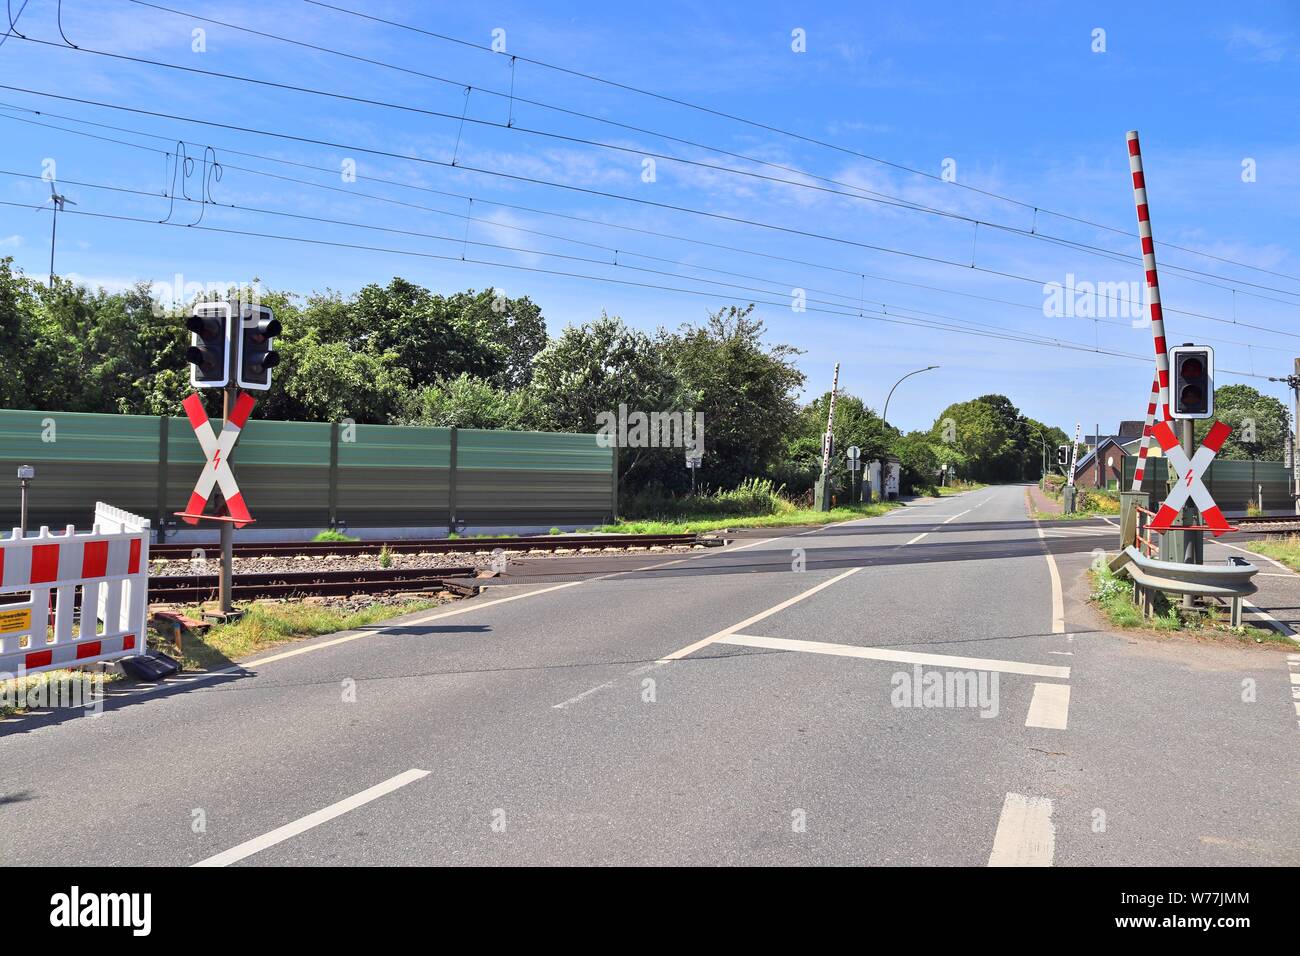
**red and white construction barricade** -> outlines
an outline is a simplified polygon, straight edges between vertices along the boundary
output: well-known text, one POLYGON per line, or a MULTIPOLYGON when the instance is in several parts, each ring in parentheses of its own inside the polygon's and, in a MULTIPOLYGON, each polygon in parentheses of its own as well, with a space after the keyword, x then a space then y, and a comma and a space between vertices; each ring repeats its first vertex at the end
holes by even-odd
POLYGON ((150 521, 103 503, 97 503, 93 531, 79 535, 71 525, 59 536, 42 527, 38 535, 22 537, 16 527, 10 538, 0 538, 0 678, 96 663, 145 652, 150 521), (15 602, 15 594, 26 598, 15 602))

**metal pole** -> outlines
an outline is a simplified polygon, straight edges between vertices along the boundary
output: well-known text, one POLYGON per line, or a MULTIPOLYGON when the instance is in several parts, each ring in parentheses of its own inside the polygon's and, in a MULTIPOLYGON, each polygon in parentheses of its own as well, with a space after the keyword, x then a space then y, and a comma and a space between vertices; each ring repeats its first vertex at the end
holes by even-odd
POLYGON ((53 289, 54 273, 55 240, 57 225, 57 216, 59 209, 57 201, 54 205, 52 228, 50 261, 49 288, 53 289))
MULTIPOLYGON (((1202 531, 1185 531, 1184 536, 1184 564, 1201 564, 1202 531)), ((1180 428, 1180 441, 1183 451, 1190 458, 1195 451, 1194 428, 1194 420, 1184 419, 1179 422, 1180 428)), ((1182 519, 1183 523, 1189 525, 1200 523, 1199 511, 1190 499, 1184 509, 1182 519)), ((1183 597, 1182 606, 1187 609, 1196 607, 1194 595, 1188 594, 1183 597)))
POLYGON ((20 482, 20 523, 19 525, 22 537, 26 536, 28 521, 28 491, 29 481, 23 478, 20 482))
POLYGON ((833 434, 833 423, 838 387, 839 362, 835 366, 832 389, 830 395, 826 433, 824 437, 823 446, 822 473, 823 477, 828 476, 830 464, 831 445, 830 441, 833 434))
POLYGON ((1100 462, 1100 448, 1101 440, 1099 421, 1095 426, 1094 440, 1095 440, 1094 450, 1095 482, 1095 488, 1099 490, 1103 487, 1102 482, 1102 472, 1100 462))
POLYGON ((914 375, 922 372, 939 368, 939 366, 930 366, 925 368, 916 370, 908 373, 896 381, 889 391, 881 416, 882 424, 887 424, 887 412, 890 399, 894 391, 902 381, 914 375))
MULTIPOLYGON (((222 614, 230 614, 232 610, 233 566, 233 522, 224 519, 220 524, 221 570, 219 577, 219 608, 222 614)), ((223 392, 223 425, 229 418, 237 386, 227 385, 223 392)))

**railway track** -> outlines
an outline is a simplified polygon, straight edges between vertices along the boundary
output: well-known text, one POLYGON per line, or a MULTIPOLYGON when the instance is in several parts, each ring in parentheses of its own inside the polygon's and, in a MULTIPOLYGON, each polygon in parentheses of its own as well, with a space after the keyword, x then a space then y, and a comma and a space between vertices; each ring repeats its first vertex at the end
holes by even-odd
MULTIPOLYGON (((392 554, 457 553, 500 550, 514 552, 601 548, 673 547, 722 544, 721 539, 706 539, 692 533, 652 535, 618 534, 448 539, 398 539, 383 541, 345 542, 252 542, 234 545, 235 558, 311 556, 335 555, 340 556, 377 554, 385 548, 392 554)), ((196 550, 202 550, 209 558, 219 554, 216 546, 199 546, 187 544, 162 544, 150 546, 150 557, 178 560, 191 558, 196 550)))
POLYGON ((1300 533, 1300 516, 1255 516, 1251 517, 1241 517, 1229 519, 1230 523, 1243 530, 1270 533, 1300 533))
MULTIPOLYGON (((231 599, 238 601, 288 597, 394 593, 450 590, 463 596, 477 594, 477 586, 471 583, 476 571, 474 567, 445 567, 436 569, 424 568, 367 570, 283 572, 235 575, 231 599)), ((149 603, 199 603, 217 598, 219 582, 217 574, 204 575, 155 576, 150 580, 149 603)))

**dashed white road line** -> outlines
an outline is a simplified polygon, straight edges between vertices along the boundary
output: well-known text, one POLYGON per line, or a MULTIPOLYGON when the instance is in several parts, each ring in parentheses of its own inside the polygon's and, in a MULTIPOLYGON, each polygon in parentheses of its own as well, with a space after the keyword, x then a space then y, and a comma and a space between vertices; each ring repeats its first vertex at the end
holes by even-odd
POLYGON ((1070 695, 1070 686, 1065 684, 1035 683, 1025 726, 1052 729, 1066 729, 1068 721, 1068 714, 1070 695))
POLYGON ((966 670, 988 671, 1050 678, 1069 679, 1069 667, 901 650, 897 649, 768 637, 733 632, 713 638, 713 642, 738 646, 849 657, 966 670))
POLYGON ((1051 818, 1053 807, 1051 799, 1008 793, 1004 801, 988 866, 1044 867, 1051 866, 1054 858, 1054 825, 1051 818))
POLYGON ((411 769, 361 792, 223 852, 195 863, 193 867, 225 867, 347 813, 428 775, 430 771, 411 769))

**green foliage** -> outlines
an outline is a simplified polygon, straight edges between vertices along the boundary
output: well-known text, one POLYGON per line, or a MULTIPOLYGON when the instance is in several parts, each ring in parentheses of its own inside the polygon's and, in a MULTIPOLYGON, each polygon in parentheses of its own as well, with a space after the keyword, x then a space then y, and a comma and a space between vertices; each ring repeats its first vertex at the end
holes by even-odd
POLYGON ((361 539, 349 536, 341 532, 331 529, 327 529, 320 532, 312 538, 312 542, 346 543, 349 542, 356 542, 361 539))
MULTIPOLYGON (((743 308, 733 306, 711 314, 702 326, 682 325, 675 332, 659 334, 658 344, 691 409, 703 417, 707 451, 700 474, 719 486, 733 486, 750 477, 765 474, 786 455, 787 438, 800 416, 796 396, 806 378, 795 364, 799 351, 787 345, 768 346, 763 343, 764 323, 751 316, 753 305, 743 308)), ((685 488, 690 482, 682 467, 680 449, 666 456, 667 469, 656 474, 661 482, 685 488)))
POLYGON ((794 507, 783 495, 784 489, 765 478, 751 478, 742 482, 734 489, 676 496, 666 495, 656 488, 629 496, 621 505, 621 511, 633 518, 646 518, 660 520, 679 519, 684 516, 769 515, 794 507))
POLYGON ((537 428, 535 406, 526 390, 510 391, 487 380, 464 373, 454 378, 438 382, 421 390, 414 397, 408 414, 411 423, 447 427, 493 429, 528 430, 537 428))
MULTIPOLYGON (((1215 418, 1230 426, 1233 430, 1216 457, 1225 460, 1283 460, 1285 439, 1289 421, 1286 407, 1277 398, 1263 395, 1245 383, 1218 387, 1215 391, 1215 418)), ((1211 420, 1196 421, 1195 437, 1198 445, 1203 441, 1212 424, 1211 420)))
POLYGON ((1041 472, 1045 451, 1049 464, 1054 460, 1056 445, 1067 440, 1064 432, 1021 415, 1018 408, 1003 395, 989 394, 967 402, 955 403, 941 412, 930 432, 940 463, 954 465, 958 474, 982 482, 1021 480, 1038 476, 1041 472))

